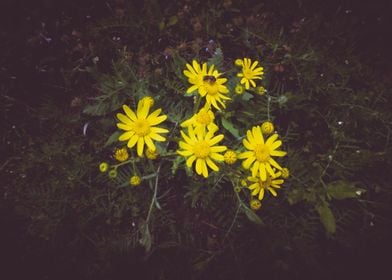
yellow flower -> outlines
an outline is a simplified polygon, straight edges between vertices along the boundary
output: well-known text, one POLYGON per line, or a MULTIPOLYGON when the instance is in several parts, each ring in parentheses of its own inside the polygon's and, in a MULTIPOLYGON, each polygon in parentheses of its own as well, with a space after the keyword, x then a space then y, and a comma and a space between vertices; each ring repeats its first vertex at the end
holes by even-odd
POLYGON ((274 130, 274 126, 272 122, 267 121, 262 123, 261 128, 262 132, 267 135, 271 134, 274 130))
POLYGON ((261 207, 261 203, 260 201, 256 199, 252 199, 250 202, 250 206, 252 210, 259 210, 261 207))
POLYGON ((124 114, 118 112, 117 117, 121 122, 116 124, 118 128, 127 131, 118 137, 120 141, 128 141, 127 146, 132 149, 137 143, 137 153, 140 158, 143 154, 144 144, 152 150, 157 150, 153 141, 164 141, 167 139, 159 134, 164 133, 170 132, 166 129, 155 126, 166 120, 167 116, 165 115, 160 115, 162 109, 157 109, 149 115, 151 103, 139 100, 136 113, 126 105, 123 105, 124 114))
POLYGON ((244 87, 242 85, 238 84, 235 86, 235 93, 241 95, 239 94, 243 94, 244 92, 244 87))
POLYGON ((261 80, 264 73, 263 71, 263 67, 257 67, 259 61, 255 61, 252 63, 251 59, 245 57, 242 61, 242 72, 237 74, 238 77, 242 78, 240 82, 242 84, 244 84, 246 89, 249 89, 251 84, 252 87, 256 87, 256 84, 254 80, 259 79, 261 80))
POLYGON ((245 169, 251 168, 252 174, 253 177, 257 177, 257 172, 262 180, 267 180, 267 174, 274 176, 275 174, 271 166, 271 165, 281 171, 282 167, 271 157, 282 157, 286 155, 286 152, 282 151, 275 150, 282 145, 282 141, 278 140, 277 141, 278 135, 274 134, 265 141, 261 130, 260 126, 254 126, 252 129, 247 131, 247 138, 243 140, 243 144, 248 151, 242 153, 237 157, 240 159, 245 159, 242 164, 245 169))
POLYGON ((181 127, 186 127, 193 126, 194 128, 195 133, 197 133, 200 131, 204 133, 207 130, 205 129, 210 130, 214 132, 218 130, 218 127, 214 122, 215 117, 213 113, 209 108, 209 106, 204 106, 200 111, 194 115, 189 119, 181 123, 181 127))
POLYGON ((101 162, 103 163, 100 163, 99 168, 102 173, 108 172, 107 171, 109 167, 108 163, 105 162, 101 162))
POLYGON ((136 186, 140 185, 141 181, 142 181, 140 177, 136 175, 132 176, 130 179, 130 183, 132 186, 136 186))
POLYGON ((230 165, 234 164, 237 160, 237 155, 235 151, 231 150, 227 150, 224 155, 224 159, 225 163, 226 163, 230 165))
POLYGON ((206 98, 207 104, 212 106, 219 110, 221 110, 218 104, 219 103, 224 109, 225 107, 223 100, 229 100, 230 98, 224 95, 230 92, 224 84, 228 80, 225 78, 220 78, 221 73, 214 69, 214 65, 208 68, 207 64, 205 63, 201 66, 197 61, 193 60, 192 65, 186 64, 187 69, 183 71, 184 75, 188 77, 188 81, 193 85, 187 90, 187 94, 197 90, 201 96, 206 98))
POLYGON ((192 163, 196 162, 196 170, 197 174, 202 175, 206 178, 208 177, 208 167, 215 171, 219 171, 219 167, 213 161, 221 162, 224 160, 224 156, 219 153, 226 151, 227 147, 225 146, 214 146, 218 143, 224 138, 224 135, 222 134, 215 136, 213 131, 208 131, 207 133, 203 133, 199 130, 195 135, 195 131, 191 125, 188 129, 188 135, 181 131, 181 134, 184 141, 180 141, 179 145, 182 150, 177 150, 177 153, 182 156, 187 157, 186 164, 188 167, 192 167, 192 163))
MULTIPOLYGON (((282 179, 276 179, 276 177, 271 177, 273 176, 268 175, 266 180, 264 181, 262 180, 258 177, 248 177, 248 180, 254 184, 249 185, 248 189, 251 190, 251 194, 254 196, 258 196, 258 198, 260 201, 264 198, 265 190, 268 190, 272 195, 276 197, 277 195, 275 189, 280 189, 280 185, 285 181, 282 179)), ((281 174, 276 174, 279 175, 281 174)))
POLYGON ((281 173, 281 177, 286 179, 287 178, 289 177, 290 173, 288 168, 282 168, 281 173))
POLYGON ((115 150, 114 157, 115 159, 121 162, 126 161, 129 157, 128 151, 126 147, 122 147, 124 148, 117 149, 115 150))
POLYGON ((241 59, 236 59, 235 61, 235 65, 238 66, 243 66, 243 60, 241 59))
POLYGON ((158 154, 157 150, 152 150, 148 148, 145 153, 147 158, 153 160, 155 160, 157 158, 159 154, 158 154))

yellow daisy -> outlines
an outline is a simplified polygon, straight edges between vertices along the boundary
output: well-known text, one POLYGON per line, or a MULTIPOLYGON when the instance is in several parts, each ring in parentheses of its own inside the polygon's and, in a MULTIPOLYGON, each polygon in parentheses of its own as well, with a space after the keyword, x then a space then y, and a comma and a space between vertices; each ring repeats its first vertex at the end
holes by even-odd
POLYGON ((184 75, 188 77, 188 81, 193 85, 187 89, 187 93, 190 93, 198 89, 198 93, 203 97, 205 97, 208 105, 211 105, 220 111, 219 103, 224 109, 225 107, 223 100, 230 100, 230 98, 225 95, 229 92, 228 88, 223 84, 227 82, 227 78, 220 78, 221 73, 214 69, 214 65, 208 68, 207 64, 205 63, 201 66, 197 61, 193 60, 192 65, 186 64, 187 69, 183 71, 184 75))
POLYGON ((255 61, 252 63, 251 59, 247 58, 243 58, 245 59, 241 60, 242 63, 239 62, 235 64, 238 65, 242 66, 242 72, 237 74, 238 77, 242 78, 240 82, 242 84, 244 84, 246 89, 249 89, 251 84, 252 87, 256 87, 256 84, 254 80, 259 79, 261 80, 264 73, 263 71, 263 67, 257 67, 259 61, 255 61))
POLYGON ((274 134, 265 141, 261 130, 260 126, 254 126, 252 129, 247 131, 247 138, 243 140, 243 144, 248 151, 242 153, 237 157, 240 159, 245 159, 243 162, 243 167, 248 170, 251 166, 252 177, 256 177, 258 172, 261 180, 265 181, 267 178, 267 174, 270 174, 271 176, 275 176, 275 173, 272 168, 271 165, 281 171, 282 167, 271 157, 275 156, 278 157, 282 157, 286 155, 287 152, 275 150, 282 145, 282 141, 278 140, 277 141, 278 135, 274 134))
POLYGON ((167 116, 165 115, 160 115, 162 109, 158 109, 150 114, 149 113, 151 102, 143 102, 146 100, 139 100, 136 113, 126 105, 123 105, 123 109, 126 114, 119 113, 115 116, 121 121, 117 123, 117 127, 125 132, 119 136, 119 141, 128 141, 127 146, 132 149, 137 143, 137 153, 140 158, 143 154, 144 145, 146 144, 148 148, 154 151, 157 150, 153 141, 164 141, 167 139, 159 134, 164 133, 170 132, 166 129, 155 126, 166 120, 167 116))
POLYGON ((225 146, 214 146, 218 143, 224 138, 224 135, 222 134, 215 136, 213 131, 208 131, 206 134, 201 131, 195 132, 191 125, 188 129, 188 135, 181 131, 181 134, 184 141, 180 141, 179 145, 182 150, 177 150, 177 153, 182 156, 187 157, 186 164, 190 169, 195 161, 196 163, 196 170, 197 174, 202 175, 206 178, 208 177, 208 167, 217 172, 219 168, 214 161, 220 162, 224 161, 224 156, 220 153, 225 151, 228 148, 225 146))
POLYGON ((277 195, 277 193, 275 189, 281 189, 281 184, 285 181, 282 179, 276 179, 280 176, 279 172, 278 172, 275 177, 268 175, 266 180, 264 181, 262 180, 258 177, 248 177, 247 179, 254 184, 249 185, 248 188, 253 196, 257 196, 260 201, 264 198, 265 190, 269 191, 275 198, 277 195))
POLYGON ((206 129, 210 130, 214 132, 218 130, 218 127, 214 122, 215 117, 213 112, 212 111, 209 107, 210 106, 205 106, 197 113, 195 114, 189 119, 181 123, 181 127, 186 127, 193 126, 194 128, 195 133, 197 133, 200 131, 204 133, 206 129))

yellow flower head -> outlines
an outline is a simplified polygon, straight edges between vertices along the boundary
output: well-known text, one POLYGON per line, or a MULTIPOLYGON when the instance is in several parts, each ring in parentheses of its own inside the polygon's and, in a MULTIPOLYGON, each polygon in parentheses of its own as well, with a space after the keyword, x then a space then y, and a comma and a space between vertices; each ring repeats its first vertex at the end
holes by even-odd
POLYGON ((147 149, 145 153, 147 158, 151 160, 153 160, 157 159, 159 155, 157 151, 158 150, 152 150, 148 148, 147 149))
POLYGON ((224 155, 224 159, 225 163, 230 165, 234 164, 237 160, 237 155, 235 151, 231 150, 227 150, 224 155))
POLYGON ((201 131, 195 132, 191 125, 188 129, 188 135, 181 131, 181 134, 184 141, 180 141, 179 145, 182 150, 177 150, 177 153, 182 156, 187 157, 186 164, 188 167, 192 167, 192 163, 196 162, 196 170, 197 174, 202 175, 206 178, 208 177, 208 167, 217 172, 219 168, 214 161, 221 162, 224 160, 224 156, 219 153, 226 151, 227 147, 225 146, 214 146, 218 143, 224 138, 224 135, 222 134, 215 136, 213 131, 209 131, 206 133, 202 133, 201 131))
POLYGON ((200 131, 204 133, 207 130, 205 129, 210 130, 214 132, 218 130, 218 127, 214 122, 215 117, 213 112, 212 111, 209 107, 210 106, 206 106, 199 110, 200 111, 194 115, 189 119, 181 123, 181 127, 186 127, 193 126, 194 128, 195 133, 197 133, 200 131))
POLYGON ((167 139, 159 134, 164 133, 170 132, 166 129, 155 126, 166 120, 167 116, 165 115, 160 115, 162 109, 158 109, 149 114, 151 103, 139 100, 136 113, 126 105, 123 105, 124 114, 118 112, 117 117, 121 122, 116 124, 118 128, 125 131, 119 138, 120 141, 128 141, 127 146, 132 149, 137 143, 137 153, 140 158, 143 154, 144 147, 145 143, 150 150, 157 150, 153 141, 164 141, 167 139))
POLYGON ((256 87, 256 84, 254 80, 259 79, 261 80, 264 73, 263 71, 263 67, 257 67, 259 61, 255 61, 252 63, 251 59, 245 57, 242 61, 242 72, 237 74, 237 76, 241 78, 241 79, 240 83, 245 85, 245 89, 249 89, 251 84, 252 87, 256 87))
POLYGON ((289 177, 290 173, 288 168, 282 168, 281 173, 281 177, 286 179, 287 178, 289 177))
POLYGON ((272 122, 267 121, 262 123, 261 128, 263 134, 267 135, 271 134, 274 130, 274 126, 272 122))
POLYGON ((229 100, 230 98, 225 95, 230 91, 227 88, 224 84, 228 80, 225 78, 220 78, 221 73, 214 69, 214 65, 208 68, 207 63, 205 63, 201 66, 197 61, 193 60, 192 65, 186 64, 187 69, 183 71, 184 75, 188 77, 188 81, 193 85, 187 90, 187 94, 197 90, 201 96, 206 98, 207 104, 211 105, 217 109, 221 110, 218 104, 219 103, 224 109, 225 107, 223 100, 229 100))
POLYGON ((261 203, 260 201, 256 199, 252 199, 250 202, 250 206, 252 210, 259 210, 261 207, 261 203))
POLYGON ((130 178, 130 183, 132 186, 136 186, 140 185, 142 180, 139 176, 135 175, 130 178))
POLYGON ((235 186, 234 188, 234 192, 239 193, 241 192, 242 188, 239 186, 235 186))
POLYGON ((126 147, 122 147, 124 148, 117 149, 115 150, 114 157, 115 159, 121 162, 126 161, 129 157, 128 151, 126 147))
POLYGON ((237 84, 235 87, 235 93, 239 95, 243 94, 244 92, 244 88, 241 84, 237 84))
POLYGON ((241 179, 240 182, 241 186, 243 187, 247 187, 248 185, 247 181, 245 179, 241 179))
POLYGON ((240 159, 245 159, 242 164, 245 169, 251 168, 252 173, 252 177, 256 177, 258 173, 261 180, 267 180, 267 174, 270 174, 271 176, 275 176, 275 172, 273 171, 272 166, 280 170, 283 168, 271 157, 282 157, 286 155, 286 152, 282 151, 275 150, 282 145, 282 141, 278 140, 277 141, 278 135, 274 134, 265 141, 261 130, 260 126, 254 126, 252 129, 247 131, 247 137, 243 140, 243 144, 248 151, 242 153, 237 157, 240 159))
POLYGON ((108 163, 104 162, 102 162, 101 164, 100 162, 99 168, 102 173, 103 173, 107 172, 109 167, 108 163))
MULTIPOLYGON (((282 187, 280 185, 285 181, 282 179, 275 179, 279 176, 275 177, 268 175, 266 180, 264 181, 262 180, 258 177, 248 177, 248 180, 253 183, 248 186, 248 188, 253 196, 259 196, 257 197, 260 201, 264 198, 265 190, 268 190, 272 195, 276 197, 277 195, 276 190, 274 189, 278 189, 282 187)), ((279 175, 281 174, 276 174, 279 175)))

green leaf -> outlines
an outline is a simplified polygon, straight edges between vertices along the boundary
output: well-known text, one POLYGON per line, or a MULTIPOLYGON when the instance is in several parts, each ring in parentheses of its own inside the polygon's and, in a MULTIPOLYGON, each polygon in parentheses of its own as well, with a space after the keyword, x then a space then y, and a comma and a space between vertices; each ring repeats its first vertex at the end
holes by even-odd
POLYGON ((244 204, 242 204, 242 207, 248 219, 253 222, 257 224, 263 224, 263 222, 258 215, 244 204))
POLYGON ((323 202, 322 204, 316 207, 316 209, 320 217, 320 219, 324 227, 328 234, 334 234, 336 231, 336 223, 335 218, 331 210, 326 202, 323 202))
POLYGON ((362 193, 366 191, 366 190, 359 188, 355 187, 353 183, 341 180, 337 180, 339 181, 335 181, 328 184, 326 189, 329 196, 336 199, 355 198, 357 197, 362 193))
POLYGON ((251 93, 245 92, 241 95, 241 99, 245 101, 248 101, 254 97, 251 93))
POLYGON ((119 131, 115 131, 108 139, 104 145, 104 147, 110 146, 112 144, 118 141, 118 139, 121 134, 121 132, 119 131))
POLYGON ((239 138, 240 138, 240 135, 238 129, 236 129, 230 121, 224 118, 222 118, 221 121, 223 127, 231 133, 234 137, 239 138))

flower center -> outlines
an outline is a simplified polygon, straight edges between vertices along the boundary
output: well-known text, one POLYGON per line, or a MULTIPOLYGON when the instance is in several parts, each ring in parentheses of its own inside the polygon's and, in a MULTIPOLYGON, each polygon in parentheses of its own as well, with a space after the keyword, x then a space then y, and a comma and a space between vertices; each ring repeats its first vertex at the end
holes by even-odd
POLYGON ((263 144, 258 144, 255 149, 254 151, 257 161, 262 162, 267 162, 270 158, 270 152, 268 148, 268 147, 263 144))
POLYGON ((135 132, 138 136, 142 137, 150 133, 150 125, 148 121, 146 120, 139 120, 135 122, 134 129, 135 132))
POLYGON ((253 77, 253 71, 250 69, 244 69, 243 72, 244 77, 248 79, 252 79, 253 77))
POLYGON ((198 158, 202 158, 203 159, 207 157, 210 153, 210 147, 206 141, 201 141, 197 143, 196 143, 193 148, 194 155, 198 158))
POLYGON ((204 82, 204 86, 206 90, 209 95, 216 95, 218 92, 218 86, 214 81, 213 83, 209 82, 204 82))
POLYGON ((208 125, 212 121, 210 115, 209 116, 208 112, 199 112, 196 117, 196 121, 199 123, 200 123, 204 125, 208 125))
POLYGON ((260 187, 266 189, 271 186, 272 181, 270 176, 267 176, 267 177, 266 181, 261 181, 260 179, 259 183, 260 187))

